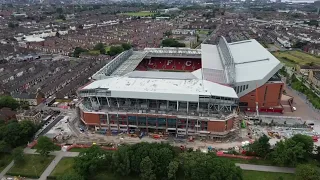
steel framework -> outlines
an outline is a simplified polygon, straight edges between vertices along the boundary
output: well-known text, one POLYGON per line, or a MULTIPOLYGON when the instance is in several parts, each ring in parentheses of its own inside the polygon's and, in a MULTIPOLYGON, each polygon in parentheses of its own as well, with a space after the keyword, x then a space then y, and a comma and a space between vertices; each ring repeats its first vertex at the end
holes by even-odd
POLYGON ((233 85, 235 84, 236 80, 235 63, 231 53, 227 42, 225 38, 222 36, 219 41, 218 46, 219 54, 221 58, 222 63, 227 74, 228 82, 233 85))

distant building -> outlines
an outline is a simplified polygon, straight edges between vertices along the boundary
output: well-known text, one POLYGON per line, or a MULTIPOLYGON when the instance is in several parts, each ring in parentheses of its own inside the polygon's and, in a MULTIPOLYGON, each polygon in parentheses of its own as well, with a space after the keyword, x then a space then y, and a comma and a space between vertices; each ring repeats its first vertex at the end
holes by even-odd
POLYGON ((31 92, 31 94, 26 92, 21 92, 23 93, 13 93, 12 96, 14 99, 20 102, 26 102, 31 106, 35 106, 37 105, 36 94, 32 94, 31 92))
POLYGON ((320 71, 320 66, 314 65, 313 66, 307 65, 297 65, 296 69, 297 71, 298 72, 299 72, 304 75, 307 76, 309 75, 310 71, 320 71))

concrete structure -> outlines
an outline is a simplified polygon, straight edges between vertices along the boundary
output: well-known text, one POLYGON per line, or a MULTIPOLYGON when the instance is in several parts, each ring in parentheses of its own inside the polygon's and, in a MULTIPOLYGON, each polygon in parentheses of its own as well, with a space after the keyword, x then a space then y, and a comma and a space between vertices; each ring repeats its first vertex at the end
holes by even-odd
POLYGON ((78 94, 82 100, 79 106, 79 117, 88 127, 107 134, 124 132, 128 133, 147 132, 158 132, 174 136, 193 136, 211 138, 229 137, 237 130, 236 116, 236 110, 239 106, 247 110, 255 109, 256 100, 258 102, 260 111, 273 111, 275 107, 281 110, 280 101, 283 85, 277 73, 282 66, 277 59, 255 40, 249 40, 231 43, 227 43, 223 36, 218 45, 202 44, 201 50, 182 48, 149 48, 142 52, 127 51, 118 56, 91 77, 96 80, 78 90, 78 94))
POLYGON ((22 121, 31 121, 36 124, 39 124, 41 122, 42 118, 42 114, 39 112, 37 112, 32 110, 28 110, 17 114, 16 117, 19 122, 22 121))
POLYGON ((320 70, 316 71, 311 70, 310 72, 309 70, 309 74, 308 77, 309 81, 310 81, 315 85, 319 87, 320 87, 320 70))

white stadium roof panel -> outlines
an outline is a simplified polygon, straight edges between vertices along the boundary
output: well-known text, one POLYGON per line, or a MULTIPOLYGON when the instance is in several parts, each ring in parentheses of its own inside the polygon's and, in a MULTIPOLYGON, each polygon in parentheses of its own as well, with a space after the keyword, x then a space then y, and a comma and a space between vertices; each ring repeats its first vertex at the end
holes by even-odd
POLYGON ((273 70, 276 68, 278 68, 280 63, 278 59, 276 58, 259 43, 253 39, 249 40, 232 43, 229 43, 229 48, 232 54, 235 63, 236 75, 236 82, 241 82, 257 80, 262 79, 266 76, 273 70))
POLYGON ((220 58, 218 49, 216 45, 205 44, 201 44, 201 49, 202 57, 201 55, 202 62, 202 66, 203 68, 214 69, 223 70, 223 68, 221 58, 220 58))
POLYGON ((239 98, 233 88, 219 84, 204 80, 195 79, 189 80, 158 79, 146 78, 140 78, 118 77, 113 77, 108 79, 100 80, 96 81, 83 88, 82 90, 91 89, 97 89, 101 88, 111 90, 111 96, 114 97, 130 98, 149 99, 167 100, 188 101, 192 101, 197 102, 199 99, 199 95, 218 96, 222 97, 235 98, 239 98))

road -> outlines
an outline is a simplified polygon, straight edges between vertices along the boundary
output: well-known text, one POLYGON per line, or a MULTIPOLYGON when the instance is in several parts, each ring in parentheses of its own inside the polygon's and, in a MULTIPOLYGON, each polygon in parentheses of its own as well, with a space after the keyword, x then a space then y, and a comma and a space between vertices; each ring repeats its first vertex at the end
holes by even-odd
POLYGON ((239 167, 243 170, 248 170, 259 171, 270 172, 287 173, 295 173, 295 168, 282 167, 272 166, 257 165, 247 164, 242 164, 236 163, 235 165, 239 167))

